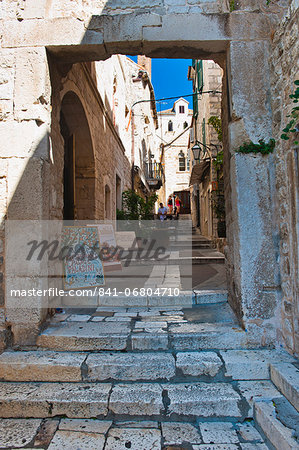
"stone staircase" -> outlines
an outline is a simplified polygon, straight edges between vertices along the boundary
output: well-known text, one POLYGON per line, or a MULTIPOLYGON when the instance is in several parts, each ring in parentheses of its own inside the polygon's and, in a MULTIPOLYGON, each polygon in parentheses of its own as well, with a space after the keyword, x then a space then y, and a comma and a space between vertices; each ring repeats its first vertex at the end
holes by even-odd
POLYGON ((280 361, 270 363, 270 376, 271 380, 278 390, 278 395, 273 395, 271 399, 256 400, 254 403, 254 416, 257 424, 271 444, 277 449, 291 450, 295 449, 299 449, 299 377, 298 362, 286 362, 280 361))
MULTIPOLYGON (((289 377, 277 374, 282 364, 295 375, 295 359, 286 353, 268 349, 251 349, 245 334, 234 321, 221 323, 201 323, 195 319, 204 313, 205 305, 189 310, 162 308, 98 308, 93 312, 62 314, 55 316, 39 337, 35 348, 10 349, 0 355, 0 417, 10 419, 50 419, 64 424, 65 418, 91 420, 104 424, 110 422, 111 426, 106 444, 121 429, 126 429, 128 423, 135 423, 136 432, 130 431, 131 437, 146 429, 148 423, 157 423, 162 437, 161 445, 145 444, 132 448, 143 449, 167 448, 163 430, 176 425, 181 435, 188 424, 198 433, 197 441, 186 441, 185 449, 231 449, 268 448, 247 446, 257 444, 255 439, 249 441, 241 436, 240 430, 255 413, 256 420, 271 442, 271 434, 267 410, 273 407, 272 398, 281 398, 280 390, 290 396, 294 406, 298 406, 298 395, 289 388, 289 377), (219 427, 215 443, 219 438, 222 447, 203 446, 205 429, 212 426, 219 427), (228 425, 239 440, 222 442, 224 430, 228 425), (270 378, 270 366, 272 379, 279 390, 275 387, 270 378)), ((106 445, 105 449, 131 448, 106 445)), ((216 308, 221 309, 224 305, 219 303, 216 308)), ((298 448, 281 446, 279 450, 287 448, 298 448)), ((105 448, 100 446, 87 448, 105 448)))
MULTIPOLYGON (((73 308, 52 317, 41 332, 34 347, 9 348, 0 355, 0 448, 86 449, 115 450, 130 448, 134 450, 241 450, 267 449, 267 442, 278 450, 295 449, 298 445, 291 428, 296 422, 299 401, 296 360, 285 352, 272 349, 254 349, 245 331, 240 328, 228 306, 226 290, 197 290, 169 299, 150 297, 117 299, 123 306, 114 306, 115 299, 106 298, 104 304, 83 310, 73 308), (293 421, 280 420, 285 408, 293 421)), ((175 253, 190 248, 190 233, 185 230, 182 219, 179 237, 172 242, 175 253)), ((192 242, 193 251, 211 251, 210 242, 196 234, 192 242)), ((161 268, 157 268, 157 276, 161 276, 161 268)), ((211 261, 209 254, 204 263, 211 261)))

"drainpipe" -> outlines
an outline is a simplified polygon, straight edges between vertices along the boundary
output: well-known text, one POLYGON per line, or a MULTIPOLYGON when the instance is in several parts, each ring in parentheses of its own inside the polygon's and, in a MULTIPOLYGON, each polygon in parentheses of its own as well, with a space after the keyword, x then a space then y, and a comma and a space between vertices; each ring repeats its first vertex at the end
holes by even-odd
MULTIPOLYGON (((201 225, 200 208, 200 187, 199 183, 195 186, 197 186, 197 199, 196 203, 197 215, 197 228, 201 229, 201 225)), ((197 125, 197 117, 195 120, 195 131, 194 135, 195 143, 197 142, 198 132, 197 125)))

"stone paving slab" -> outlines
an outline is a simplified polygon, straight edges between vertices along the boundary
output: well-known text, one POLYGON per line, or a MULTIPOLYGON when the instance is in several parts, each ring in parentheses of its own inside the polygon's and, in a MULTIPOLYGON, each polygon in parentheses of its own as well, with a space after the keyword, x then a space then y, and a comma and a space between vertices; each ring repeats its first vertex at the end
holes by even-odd
POLYGON ((45 384, 41 383, 12 383, 2 382, 0 385, 0 417, 6 418, 13 417, 25 417, 40 418, 53 417, 57 415, 64 415, 70 418, 86 418, 95 417, 99 415, 106 415, 108 411, 108 398, 111 388, 111 384, 91 383, 87 384, 83 383, 49 383, 45 384))
POLYGON ((181 353, 177 353, 176 358, 176 367, 181 370, 184 375, 197 376, 204 375, 214 377, 219 371, 223 364, 221 360, 215 352, 183 352, 181 353))
POLYGON ((245 441, 254 441, 257 443, 259 443, 263 441, 263 439, 260 434, 257 430, 252 424, 253 423, 246 422, 242 424, 238 424, 238 435, 245 441))
POLYGON ((177 350, 187 350, 224 349, 234 349, 246 346, 246 333, 235 325, 231 325, 216 323, 186 323, 178 325, 174 324, 169 327, 170 346, 177 350))
POLYGON ((48 447, 49 444, 58 428, 59 424, 59 419, 50 419, 46 418, 48 419, 43 419, 40 427, 36 436, 34 440, 34 447, 48 447))
POLYGON ((239 448, 237 445, 233 444, 203 444, 199 445, 195 445, 193 446, 193 450, 238 450, 239 448))
POLYGON ((218 422, 216 423, 201 423, 200 428, 201 434, 203 438, 203 442, 207 444, 229 444, 227 443, 233 444, 240 443, 236 431, 231 423, 223 422, 218 422))
POLYGON ((129 429, 114 428, 109 432, 105 449, 110 450, 118 450, 122 449, 141 450, 161 450, 161 431, 156 429, 134 429, 134 433, 129 429))
POLYGON ((30 443, 36 435, 42 421, 38 419, 0 419, 0 448, 24 447, 30 443))
POLYGON ((156 322, 144 321, 146 322, 141 321, 135 323, 135 327, 136 329, 141 328, 155 328, 153 329, 160 328, 167 328, 167 322, 161 321, 156 322))
POLYGON ((164 440, 164 445, 180 445, 185 443, 192 444, 199 444, 203 442, 198 428, 191 424, 178 422, 171 422, 169 423, 162 423, 162 433, 164 440))
POLYGON ((195 304, 199 305, 202 304, 213 304, 221 302, 227 302, 228 298, 228 294, 227 290, 204 290, 194 289, 195 297, 195 304))
POLYGON ((136 383, 132 384, 121 384, 114 387, 110 397, 109 408, 112 412, 119 415, 140 416, 145 416, 159 415, 164 407, 162 401, 162 388, 159 384, 149 383, 147 384, 136 383))
POLYGON ((159 423, 155 421, 127 421, 117 422, 117 420, 114 424, 114 426, 118 426, 120 428, 143 428, 141 429, 148 428, 159 428, 159 423))
POLYGON ((231 385, 224 383, 179 383, 177 384, 163 384, 162 386, 166 396, 169 400, 168 415, 175 414, 182 416, 219 417, 241 417, 242 415, 237 403, 241 399, 238 393, 233 389, 231 385))
POLYGON ((72 314, 65 320, 68 322, 88 322, 86 321, 90 320, 91 316, 89 315, 72 314))
POLYGON ((246 400, 250 407, 247 415, 248 419, 253 417, 253 404, 255 400, 260 400, 262 399, 269 400, 273 398, 283 397, 280 393, 271 382, 266 380, 260 381, 242 381, 238 382, 238 388, 241 394, 246 400))
POLYGON ((242 443, 240 444, 241 450, 268 450, 269 448, 266 444, 262 443, 242 443))
POLYGON ((121 320, 123 322, 130 323, 132 319, 131 317, 118 317, 112 316, 114 317, 107 317, 105 320, 105 322, 119 322, 121 320))
POLYGON ((219 352, 225 363, 226 373, 225 371, 226 376, 231 377, 235 380, 257 380, 268 379, 270 378, 269 367, 269 363, 274 362, 290 362, 296 360, 292 356, 285 352, 273 350, 228 350, 219 352))
POLYGON ((124 449, 131 448, 146 450, 159 449, 170 450, 202 448, 210 449, 219 448, 234 448, 236 445, 246 449, 263 449, 267 448, 264 444, 259 434, 251 423, 214 422, 216 421, 193 423, 189 422, 164 422, 137 420, 116 421, 93 419, 49 419, 44 420, 32 419, 1 419, 0 424, 0 447, 10 449, 15 446, 38 449, 43 448, 62 449, 86 449, 103 448, 103 439, 107 440, 105 450, 114 449, 124 449), (246 426, 248 431, 241 436, 240 431, 246 426))
POLYGON ((132 334, 131 341, 133 350, 151 351, 168 350, 168 333, 143 333, 143 332, 139 334, 136 333, 132 334))
POLYGON ((165 316, 184 316, 184 312, 182 311, 174 310, 170 310, 172 311, 163 311, 162 315, 165 316))
POLYGON ((173 356, 169 353, 159 353, 143 354, 139 354, 130 353, 126 354, 120 353, 101 353, 89 355, 86 361, 87 369, 88 370, 86 379, 93 381, 99 381, 111 379, 118 380, 129 381, 144 380, 169 379, 175 376, 175 361, 173 356))
POLYGON ((81 366, 86 357, 86 354, 78 353, 43 351, 30 351, 26 352, 18 351, 7 351, 0 355, 0 374, 1 380, 8 381, 60 381, 64 382, 71 381, 81 381, 81 366))
POLYGON ((106 434, 109 429, 112 425, 112 421, 99 420, 95 419, 61 419, 59 426, 59 430, 74 431, 84 432, 89 433, 93 433, 106 434))
POLYGON ((37 345, 46 348, 67 351, 111 350, 124 350, 127 345, 127 340, 130 330, 129 324, 125 322, 117 322, 110 323, 101 322, 95 323, 91 322, 85 323, 66 323, 62 324, 58 327, 51 326, 40 335, 37 340, 37 345))
POLYGON ((105 443, 105 436, 101 434, 95 433, 89 433, 69 431, 60 431, 59 429, 56 433, 50 445, 49 444, 48 450, 60 450, 64 448, 67 449, 93 450, 103 450, 105 443))
POLYGON ((95 316, 93 317, 92 317, 91 321, 94 322, 100 322, 104 320, 106 318, 102 316, 95 316))

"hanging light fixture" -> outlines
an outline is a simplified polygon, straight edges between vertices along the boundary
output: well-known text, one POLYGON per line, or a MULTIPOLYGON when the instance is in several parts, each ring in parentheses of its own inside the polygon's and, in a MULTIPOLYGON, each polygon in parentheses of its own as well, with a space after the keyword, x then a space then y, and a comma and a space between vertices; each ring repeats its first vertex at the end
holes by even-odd
POLYGON ((197 141, 196 144, 192 147, 192 151, 193 155, 195 161, 199 161, 200 159, 200 154, 202 150, 199 144, 198 143, 197 141))

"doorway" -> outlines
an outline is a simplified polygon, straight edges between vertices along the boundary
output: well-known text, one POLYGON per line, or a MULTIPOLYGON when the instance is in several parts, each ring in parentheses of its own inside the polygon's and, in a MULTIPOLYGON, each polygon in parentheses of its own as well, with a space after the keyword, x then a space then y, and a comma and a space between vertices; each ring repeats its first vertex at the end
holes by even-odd
POLYGON ((60 131, 64 141, 64 159, 63 182, 63 220, 86 220, 93 219, 95 215, 95 169, 93 147, 89 126, 83 106, 78 96, 74 92, 68 91, 62 99, 60 118, 60 131))

